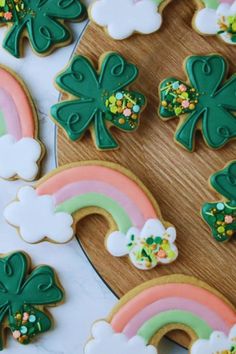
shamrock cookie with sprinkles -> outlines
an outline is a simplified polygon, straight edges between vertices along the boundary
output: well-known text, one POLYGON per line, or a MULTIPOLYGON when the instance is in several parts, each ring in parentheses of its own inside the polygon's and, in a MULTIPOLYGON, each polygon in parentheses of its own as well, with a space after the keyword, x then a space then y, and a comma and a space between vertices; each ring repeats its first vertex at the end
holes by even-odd
POLYGON ((236 45, 236 0, 197 0, 198 6, 199 4, 199 9, 196 14, 193 21, 193 25, 196 30, 203 35, 219 35, 220 39, 229 44, 236 45))
POLYGON ((22 179, 30 181, 36 179, 39 173, 39 167, 45 152, 44 147, 38 139, 38 119, 34 105, 29 93, 26 87, 16 74, 4 66, 0 66, 0 178, 11 180, 22 179))
POLYGON ((133 33, 137 32, 141 34, 149 34, 158 31, 162 24, 162 12, 164 8, 169 1, 163 0, 95 0, 90 7, 89 10, 90 19, 100 26, 105 28, 109 35, 111 37, 116 40, 122 40, 130 37, 133 33))
POLYGON ((175 141, 189 151, 195 150, 195 137, 197 129, 201 131, 205 142, 211 149, 219 149, 236 137, 236 103, 235 99, 236 81, 236 74, 232 75, 227 81, 224 81, 227 76, 228 70, 228 65, 224 57, 217 55, 210 55, 208 56, 192 56, 187 58, 184 65, 188 79, 187 83, 172 77, 164 80, 161 84, 159 89, 160 95, 160 102, 159 115, 164 120, 168 120, 178 116, 180 121, 175 134, 175 141))
POLYGON ((5 338, 8 333, 6 329, 10 330, 13 337, 18 343, 25 345, 30 343, 40 334, 49 331, 52 326, 52 319, 44 307, 53 306, 62 303, 64 296, 63 291, 58 281, 54 271, 50 266, 43 265, 33 269, 31 268, 30 259, 25 253, 20 252, 16 252, 9 255, 0 257, 0 268, 1 290, 0 306, 1 314, 0 320, 1 324, 0 346, 0 350, 4 350, 5 338))
POLYGON ((70 0, 58 1, 46 0, 42 1, 28 0, 0 0, 0 25, 7 25, 8 29, 5 37, 3 41, 3 47, 15 57, 19 57, 22 55, 23 51, 24 38, 27 38, 34 52, 39 55, 48 55, 57 47, 65 46, 71 42, 71 33, 64 23, 64 21, 78 21, 85 15, 85 9, 80 0, 70 0))
POLYGON ((157 203, 151 194, 137 177, 127 170, 119 165, 107 162, 97 161, 89 161, 68 165, 57 169, 39 181, 35 188, 27 186, 20 189, 17 196, 17 200, 9 204, 4 211, 4 215, 9 224, 17 228, 21 236, 26 242, 35 243, 46 240, 58 243, 64 243, 70 241, 76 233, 76 227, 80 220, 86 216, 99 213, 106 218, 110 227, 105 240, 105 246, 109 253, 116 257, 123 257, 128 256, 132 264, 137 268, 143 270, 148 270, 160 265, 168 264, 176 260, 179 253, 175 244, 176 232, 174 227, 163 220, 157 203))
POLYGON ((221 242, 225 242, 231 239, 231 237, 235 234, 236 230, 236 160, 228 164, 224 169, 219 171, 211 176, 210 181, 211 186, 225 199, 214 203, 207 203, 203 205, 202 212, 202 216, 203 218, 211 228, 212 234, 216 241, 221 242))
POLYGON ((56 79, 56 85, 59 90, 68 96, 67 100, 57 104, 51 108, 51 115, 57 125, 61 126, 72 141, 80 140, 88 129, 90 130, 96 147, 100 150, 109 150, 118 148, 118 144, 110 132, 110 128, 113 126, 125 132, 131 132, 136 130, 139 125, 140 115, 145 106, 146 102, 145 98, 142 94, 130 90, 126 87, 137 79, 138 74, 138 70, 136 66, 126 61, 120 54, 114 52, 110 52, 103 55, 100 59, 98 73, 88 58, 81 56, 75 56, 66 69, 56 79))
POLYGON ((99 354, 97 353, 109 354, 115 351, 116 354, 157 354, 157 348, 164 335, 174 330, 180 330, 185 332, 191 340, 189 353, 194 354, 236 354, 236 311, 233 305, 217 291, 205 283, 195 278, 182 275, 173 275, 158 278, 145 283, 126 294, 118 303, 114 308, 106 320, 99 321, 94 324, 92 328, 92 336, 85 346, 84 350, 84 354, 99 354))

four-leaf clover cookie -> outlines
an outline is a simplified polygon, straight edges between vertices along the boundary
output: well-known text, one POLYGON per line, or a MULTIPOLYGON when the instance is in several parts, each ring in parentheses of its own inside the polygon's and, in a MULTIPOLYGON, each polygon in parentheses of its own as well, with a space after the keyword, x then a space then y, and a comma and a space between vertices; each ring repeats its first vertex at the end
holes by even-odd
POLYGON ((0 25, 4 24, 8 26, 8 30, 3 43, 3 47, 15 57, 20 57, 22 52, 23 38, 27 37, 32 48, 38 55, 45 55, 50 53, 54 48, 68 44, 71 40, 71 34, 65 25, 63 21, 72 21, 79 20, 85 13, 85 9, 80 0, 0 0, 0 25))
POLYGON ((219 171, 211 176, 210 181, 211 186, 225 199, 214 203, 207 203, 203 205, 201 213, 203 218, 210 227, 212 232, 213 237, 220 242, 225 242, 231 239, 236 231, 236 160, 228 164, 224 169, 219 171))
POLYGON ((56 123, 63 128, 71 140, 74 141, 81 139, 87 130, 91 130, 93 138, 97 148, 101 150, 114 149, 119 146, 109 130, 110 127, 114 126, 125 132, 132 132, 138 128, 140 115, 145 105, 145 97, 141 94, 137 92, 128 90, 127 86, 136 80, 138 74, 138 70, 136 66, 127 62, 122 56, 114 52, 110 52, 101 57, 98 73, 88 58, 81 56, 76 56, 65 70, 56 79, 56 85, 61 92, 70 95, 68 99, 55 105, 51 109, 51 114, 56 123))
POLYGON ((171 77, 163 81, 160 86, 160 104, 159 115, 164 121, 179 116, 180 120, 175 136, 176 142, 180 144, 189 151, 193 151, 195 147, 195 136, 197 130, 201 130, 205 141, 208 146, 213 149, 218 149, 225 145, 227 142, 236 137, 236 101, 235 97, 236 85, 236 74, 232 75, 226 82, 224 81, 227 75, 228 67, 226 60, 221 55, 212 55, 208 56, 194 56, 188 57, 185 63, 185 69, 188 76, 188 82, 183 82, 176 78, 171 77))
POLYGON ((3 335, 6 335, 6 329, 10 329, 14 339, 23 344, 28 344, 39 334, 48 331, 52 325, 52 321, 50 316, 45 310, 44 306, 53 306, 63 301, 63 291, 58 283, 56 275, 53 269, 48 266, 40 266, 31 270, 30 259, 26 254, 21 252, 16 252, 6 256, 0 257, 0 322, 1 326, 0 347, 1 351, 4 346, 4 339, 3 335))

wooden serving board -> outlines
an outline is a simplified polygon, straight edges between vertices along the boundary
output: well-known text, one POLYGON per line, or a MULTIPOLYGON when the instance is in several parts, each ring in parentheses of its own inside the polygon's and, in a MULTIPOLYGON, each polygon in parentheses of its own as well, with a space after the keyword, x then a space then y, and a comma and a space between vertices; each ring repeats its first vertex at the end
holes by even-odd
POLYGON ((201 218, 199 212, 204 201, 214 201, 218 199, 217 195, 209 188, 208 179, 211 174, 220 169, 228 162, 236 157, 236 142, 231 142, 221 150, 213 151, 206 147, 200 134, 196 140, 196 152, 190 153, 174 143, 173 137, 179 119, 163 122, 157 116, 158 98, 158 86, 160 81, 170 76, 186 79, 183 69, 183 61, 189 55, 217 53, 225 55, 230 65, 230 74, 236 72, 236 47, 228 46, 215 37, 201 37, 190 26, 197 5, 192 0, 173 0, 164 10, 164 25, 159 32, 146 36, 136 35, 129 39, 121 42, 114 41, 107 36, 102 29, 94 25, 89 25, 77 49, 77 53, 87 55, 96 63, 101 54, 108 51, 117 51, 139 67, 140 75, 133 88, 145 94, 148 99, 148 105, 142 116, 139 130, 129 135, 114 128, 113 132, 120 144, 120 150, 109 152, 96 151, 89 133, 79 142, 70 142, 60 128, 58 134, 58 159, 59 165, 82 160, 95 159, 117 162, 128 168, 140 178, 153 194, 160 206, 164 219, 171 222, 177 229, 178 237, 177 241, 180 255, 177 261, 171 265, 158 267, 151 271, 145 272, 135 269, 126 258, 116 259, 108 254, 104 246, 104 237, 108 226, 105 220, 97 216, 89 216, 78 224, 78 236, 92 263, 101 276, 119 297, 144 281, 167 274, 180 273, 196 276, 221 292, 236 305, 236 278, 234 262, 236 258, 236 244, 235 239, 226 244, 220 244, 214 241, 208 227, 201 218))

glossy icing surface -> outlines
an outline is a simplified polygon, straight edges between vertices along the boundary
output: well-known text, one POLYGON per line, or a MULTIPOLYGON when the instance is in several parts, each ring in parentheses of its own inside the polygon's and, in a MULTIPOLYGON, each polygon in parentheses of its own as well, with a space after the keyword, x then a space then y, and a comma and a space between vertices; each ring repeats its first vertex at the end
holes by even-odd
POLYGON ((169 119, 178 115, 181 120, 175 135, 175 140, 185 148, 190 151, 195 150, 195 140, 196 130, 201 129, 205 142, 210 148, 215 149, 222 147, 228 142, 236 137, 236 123, 235 116, 236 106, 235 101, 236 75, 232 75, 225 83, 224 80, 227 74, 228 68, 226 60, 221 55, 212 55, 208 56, 193 56, 186 59, 185 67, 190 83, 190 87, 174 78, 170 78, 163 81, 160 86, 160 94, 161 98, 160 115, 162 119, 169 119), (178 96, 171 94, 174 89, 178 96), (192 93, 196 95, 192 102, 192 93))
POLYGON ((102 150, 113 149, 119 147, 109 130, 110 126, 114 126, 126 132, 132 131, 138 128, 140 114, 146 102, 144 96, 139 93, 127 90, 127 86, 136 80, 138 74, 138 70, 136 66, 127 62, 122 56, 114 52, 110 52, 103 56, 100 61, 100 69, 98 73, 87 57, 80 56, 76 56, 65 70, 56 79, 56 83, 60 90, 72 96, 70 100, 61 102, 55 105, 51 109, 51 114, 56 123, 63 128, 71 140, 80 140, 88 129, 92 129, 94 140, 97 148, 102 150))

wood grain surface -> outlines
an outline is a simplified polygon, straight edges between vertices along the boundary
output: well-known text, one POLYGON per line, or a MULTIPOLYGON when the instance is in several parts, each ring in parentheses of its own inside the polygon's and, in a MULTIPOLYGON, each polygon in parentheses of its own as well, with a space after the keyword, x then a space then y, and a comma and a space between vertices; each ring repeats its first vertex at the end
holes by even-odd
POLYGON ((109 255, 104 246, 104 238, 107 228, 107 221, 97 216, 88 216, 78 224, 78 236, 92 263, 102 277, 119 297, 136 286, 147 280, 164 275, 179 273, 196 276, 221 292, 236 306, 236 276, 235 272, 236 242, 232 240, 226 244, 220 244, 214 241, 208 227, 200 217, 199 211, 203 202, 218 200, 218 196, 209 188, 208 179, 211 174, 220 169, 229 161, 236 158, 236 142, 231 142, 221 150, 213 151, 207 148, 199 132, 196 141, 196 149, 194 153, 189 153, 175 143, 173 137, 179 119, 164 122, 157 116, 158 98, 158 88, 160 81, 170 76, 186 79, 183 69, 183 61, 189 55, 217 53, 223 54, 229 60, 230 74, 236 72, 236 47, 228 46, 215 37, 201 37, 190 26, 196 7, 195 1, 185 0, 174 0, 163 10, 164 24, 159 32, 146 36, 136 35, 125 41, 117 42, 109 38, 102 29, 94 25, 89 25, 78 47, 77 53, 87 55, 96 63, 101 54, 108 51, 117 51, 139 67, 140 76, 132 88, 145 94, 148 100, 148 105, 141 118, 141 124, 138 131, 128 134, 116 129, 112 130, 120 145, 120 149, 112 152, 101 152, 96 150, 89 133, 80 141, 75 143, 69 141, 62 130, 58 129, 58 159, 59 165, 82 160, 95 159, 117 162, 128 168, 139 177, 150 190, 160 205, 164 219, 175 225, 178 235, 177 241, 180 255, 177 261, 171 265, 158 267, 152 271, 144 272, 135 269, 126 258, 116 259, 109 255))

